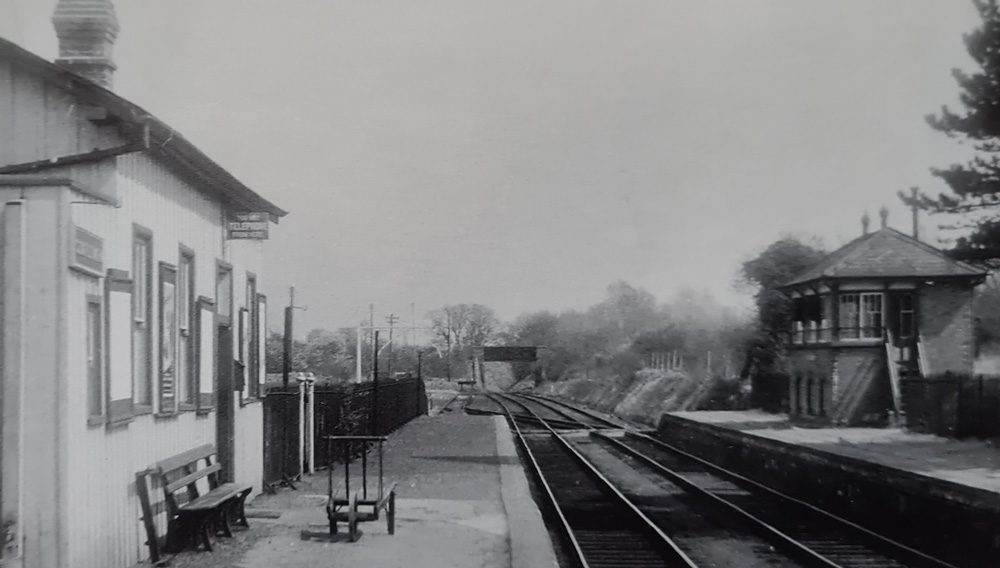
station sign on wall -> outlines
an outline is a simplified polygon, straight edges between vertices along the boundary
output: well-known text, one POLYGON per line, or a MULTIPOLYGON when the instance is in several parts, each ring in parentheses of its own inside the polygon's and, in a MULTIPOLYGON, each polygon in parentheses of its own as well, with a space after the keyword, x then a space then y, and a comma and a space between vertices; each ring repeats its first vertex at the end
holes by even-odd
POLYGON ((249 213, 237 213, 231 214, 227 224, 227 239, 257 239, 259 240, 268 239, 269 221, 269 217, 267 213, 255 212, 249 213))
POLYGON ((93 276, 100 277, 104 275, 103 251, 103 239, 92 233, 78 227, 74 227, 72 244, 70 251, 69 265, 71 269, 93 276))

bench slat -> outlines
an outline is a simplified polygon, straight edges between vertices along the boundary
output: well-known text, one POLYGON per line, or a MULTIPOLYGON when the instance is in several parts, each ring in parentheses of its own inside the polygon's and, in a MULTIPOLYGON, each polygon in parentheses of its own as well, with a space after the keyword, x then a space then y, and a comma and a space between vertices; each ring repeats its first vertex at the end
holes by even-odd
POLYGON ((166 491, 171 494, 180 489, 185 487, 198 480, 221 470, 221 466, 218 464, 213 464, 211 466, 198 470, 193 473, 181 478, 174 482, 166 485, 166 491))
POLYGON ((179 507, 179 511, 201 511, 215 508, 225 501, 237 495, 243 491, 250 488, 250 486, 233 483, 227 483, 179 507))
POLYGON ((214 444, 206 444, 171 457, 156 463, 155 468, 160 470, 164 474, 215 454, 216 450, 214 444))

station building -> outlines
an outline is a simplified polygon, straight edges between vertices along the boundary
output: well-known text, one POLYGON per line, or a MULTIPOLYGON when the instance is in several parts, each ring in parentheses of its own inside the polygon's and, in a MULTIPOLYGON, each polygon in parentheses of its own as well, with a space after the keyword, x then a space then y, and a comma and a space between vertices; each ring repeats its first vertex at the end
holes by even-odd
POLYGON ((972 374, 974 352, 972 300, 974 287, 985 279, 986 271, 954 259, 938 249, 887 226, 887 210, 881 210, 881 229, 870 233, 866 215, 863 234, 784 284, 781 289, 793 299, 794 315, 787 356, 789 376, 789 409, 791 417, 840 425, 879 423, 902 412, 901 377, 927 377, 948 372, 972 374))
MULTIPOLYGON (((266 329, 261 240, 233 239, 228 221, 252 219, 255 231, 286 213, 246 186, 171 128, 110 89, 115 67, 110 54, 119 26, 110 0, 59 0, 53 20, 59 40, 59 59, 51 63, 0 37, 0 349, 0 528, 0 564, 17 568, 129 568, 149 555, 136 487, 136 473, 165 458, 207 443, 216 443, 225 478, 260 488, 263 468, 261 385, 264 381, 263 344, 266 329)), ((164 533, 163 512, 154 519, 164 533)))

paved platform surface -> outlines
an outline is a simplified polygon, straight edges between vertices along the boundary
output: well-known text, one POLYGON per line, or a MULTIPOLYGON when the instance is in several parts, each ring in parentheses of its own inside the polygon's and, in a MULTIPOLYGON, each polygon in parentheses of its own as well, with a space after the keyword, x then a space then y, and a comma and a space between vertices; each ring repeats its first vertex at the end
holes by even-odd
POLYGON ((879 464, 885 466, 980 489, 1000 493, 1000 449, 990 443, 977 440, 954 440, 927 434, 916 433, 897 428, 802 428, 794 426, 784 416, 752 411, 731 411, 679 412, 670 414, 683 418, 739 430, 751 435, 809 447, 823 451, 879 464))
MULTIPOLYGON (((305 476, 295 491, 283 487, 277 494, 260 496, 248 508, 252 529, 232 539, 215 539, 222 544, 214 554, 186 552, 170 560, 172 568, 292 568, 320 566, 362 568, 553 567, 557 566, 550 538, 531 495, 506 422, 498 417, 466 415, 456 411, 418 418, 391 435, 385 447, 385 479, 397 481, 396 534, 388 535, 385 519, 359 524, 363 535, 355 544, 346 541, 346 527, 341 523, 339 536, 330 538, 325 512, 327 472, 305 476)), ((338 465, 334 471, 335 487, 343 481, 343 470, 338 465)), ((352 479, 352 490, 360 487, 360 478, 352 479)), ((360 468, 352 464, 351 473, 360 473, 360 468)))

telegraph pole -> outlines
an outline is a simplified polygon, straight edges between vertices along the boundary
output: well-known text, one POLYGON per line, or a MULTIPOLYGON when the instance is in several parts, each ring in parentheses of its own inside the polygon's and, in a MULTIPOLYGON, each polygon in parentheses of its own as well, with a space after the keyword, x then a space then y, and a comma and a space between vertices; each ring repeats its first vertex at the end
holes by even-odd
POLYGON ((416 337, 416 328, 415 307, 415 303, 411 303, 411 333, 410 342, 413 346, 417 344, 416 337))
POLYGON ((451 362, 451 325, 450 310, 449 312, 446 307, 447 323, 446 333, 447 355, 446 360, 447 376, 449 383, 452 379, 451 362))
POLYGON ((305 310, 305 307, 295 305, 295 287, 291 286, 289 292, 289 304, 285 309, 284 314, 285 318, 284 323, 283 360, 283 386, 287 388, 289 385, 289 380, 292 367, 293 349, 293 313, 295 309, 300 309, 305 310))
POLYGON ((379 341, 378 334, 378 330, 374 330, 373 345, 373 398, 370 417, 370 435, 378 435, 378 412, 379 394, 378 371, 378 345, 379 341))
POLYGON ((389 341, 387 345, 389 350, 388 359, 387 372, 389 377, 392 378, 393 349, 393 328, 400 318, 394 314, 391 314, 386 317, 386 321, 389 325, 389 341))
POLYGON ((283 365, 283 387, 287 388, 289 385, 289 376, 291 371, 291 367, 293 343, 292 337, 293 333, 293 311, 295 303, 294 297, 295 293, 295 289, 293 285, 290 289, 290 297, 289 306, 285 308, 284 318, 283 365))
POLYGON ((356 330, 356 374, 355 383, 361 383, 362 381, 362 329, 362 325, 359 323, 356 330))

